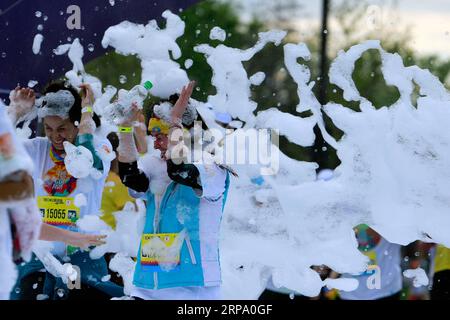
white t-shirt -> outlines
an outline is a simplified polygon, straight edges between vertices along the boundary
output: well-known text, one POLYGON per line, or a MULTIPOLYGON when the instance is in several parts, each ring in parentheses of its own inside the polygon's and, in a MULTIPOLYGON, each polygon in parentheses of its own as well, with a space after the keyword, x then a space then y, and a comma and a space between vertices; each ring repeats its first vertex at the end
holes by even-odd
POLYGON ((348 292, 340 291, 341 298, 345 300, 372 300, 384 298, 395 294, 402 290, 401 255, 401 246, 397 244, 393 244, 382 238, 381 238, 380 242, 370 251, 366 253, 375 267, 370 268, 370 271, 358 276, 354 276, 347 274, 342 275, 342 278, 355 278, 359 281, 359 285, 356 290, 348 292))
MULTIPOLYGON (((35 167, 33 175, 36 197, 51 196, 44 188, 45 182, 56 178, 56 173, 50 170, 55 166, 55 162, 50 157, 51 142, 46 138, 39 137, 25 141, 24 144, 26 149, 33 160, 35 167)), ((74 199, 77 195, 82 194, 85 198, 86 205, 80 207, 79 219, 86 215, 99 215, 101 206, 101 202, 104 185, 110 169, 110 162, 103 161, 103 173, 100 179, 95 179, 90 176, 76 181, 76 187, 66 196, 74 199)), ((103 148, 112 149, 110 142, 106 139, 102 139, 98 140, 94 137, 94 146, 97 151, 103 148)), ((52 253, 60 256, 64 256, 66 247, 64 243, 54 242, 54 249, 52 253)), ((75 230, 77 228, 69 228, 75 230)))
POLYGON ((219 260, 218 253, 218 246, 220 225, 223 203, 223 196, 227 174, 226 170, 220 168, 214 164, 212 165, 195 165, 199 171, 202 188, 202 192, 197 194, 200 198, 199 211, 199 225, 200 247, 202 259, 203 276, 205 284, 211 286, 199 287, 180 287, 154 290, 135 287, 131 290, 131 295, 146 300, 217 300, 221 299, 221 292, 219 284, 209 284, 210 279, 216 279, 220 278, 220 268, 215 261, 219 260), (210 265, 206 265, 208 261, 213 261, 210 265), (217 235, 217 237, 211 237, 210 234, 217 235))

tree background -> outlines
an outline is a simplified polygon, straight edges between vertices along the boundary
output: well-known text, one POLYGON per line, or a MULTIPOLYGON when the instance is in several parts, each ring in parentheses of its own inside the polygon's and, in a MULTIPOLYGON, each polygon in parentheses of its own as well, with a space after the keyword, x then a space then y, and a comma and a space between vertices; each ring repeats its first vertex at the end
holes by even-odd
MULTIPOLYGON (((219 45, 219 41, 209 39, 210 30, 217 25, 228 33, 224 44, 231 47, 245 49, 254 45, 257 40, 257 33, 274 28, 286 30, 288 34, 284 41, 296 43, 303 42, 307 44, 311 52, 311 61, 303 62, 310 67, 313 82, 319 75, 320 30, 316 27, 311 27, 307 34, 300 33, 293 21, 301 16, 302 4, 295 0, 282 0, 278 1, 260 0, 248 17, 243 18, 241 14, 243 9, 238 0, 229 1, 205 0, 179 14, 186 24, 185 33, 177 41, 182 51, 182 57, 177 61, 183 69, 186 60, 191 59, 193 64, 187 71, 189 78, 197 81, 197 87, 193 94, 194 99, 206 101, 207 96, 215 93, 215 89, 211 84, 212 72, 203 55, 195 52, 192 48, 203 43, 208 43, 214 46, 219 45)), ((348 0, 341 4, 330 8, 330 14, 338 24, 328 31, 331 41, 328 61, 332 61, 340 49, 346 50, 353 45, 369 39, 379 39, 385 51, 400 53, 406 66, 415 65, 429 70, 435 75, 448 87, 447 81, 450 70, 450 62, 435 55, 421 56, 410 47, 411 35, 407 28, 403 29, 390 25, 370 30, 364 26, 368 5, 366 1, 348 0), (339 37, 333 37, 336 27, 339 31, 339 37)), ((298 103, 297 86, 284 67, 283 43, 277 47, 270 44, 244 64, 249 76, 262 70, 266 75, 264 82, 252 90, 252 99, 258 103, 258 108, 255 112, 275 107, 282 111, 298 115, 295 110, 298 103)), ((369 50, 357 62, 353 78, 362 96, 371 101, 376 108, 393 104, 399 97, 399 91, 394 87, 387 86, 381 73, 381 59, 377 50, 369 50)), ((96 76, 105 84, 109 84, 119 88, 129 89, 140 82, 141 69, 139 60, 134 56, 122 56, 112 51, 86 64, 86 71, 96 76)), ((321 139, 319 131, 315 129, 317 137, 314 147, 304 148, 291 143, 284 137, 280 136, 280 149, 291 158, 306 161, 316 161, 321 168, 334 168, 340 164, 334 150, 321 139)), ((341 104, 354 110, 360 109, 358 103, 349 103, 343 99, 342 90, 335 86, 327 84, 327 101, 341 104)), ((339 140, 343 133, 330 120, 326 118, 326 124, 330 133, 339 140)), ((151 96, 146 104, 147 118, 153 105, 159 100, 151 96)), ((160 21, 160 26, 164 28, 164 21, 160 21)), ((317 81, 314 90, 318 89, 317 81)))

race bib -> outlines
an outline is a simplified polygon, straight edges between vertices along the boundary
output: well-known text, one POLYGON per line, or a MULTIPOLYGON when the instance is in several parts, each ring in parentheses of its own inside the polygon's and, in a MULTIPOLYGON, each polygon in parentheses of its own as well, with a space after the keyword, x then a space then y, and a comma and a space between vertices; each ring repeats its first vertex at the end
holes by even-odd
POLYGON ((142 268, 146 271, 159 272, 167 272, 179 269, 180 261, 180 253, 183 240, 180 238, 178 233, 161 233, 159 234, 143 234, 141 241, 141 245, 140 260, 142 268))
POLYGON ((77 221, 80 216, 80 209, 74 205, 74 198, 62 197, 42 196, 38 198, 38 207, 42 216, 43 222, 55 226, 75 226, 77 221))

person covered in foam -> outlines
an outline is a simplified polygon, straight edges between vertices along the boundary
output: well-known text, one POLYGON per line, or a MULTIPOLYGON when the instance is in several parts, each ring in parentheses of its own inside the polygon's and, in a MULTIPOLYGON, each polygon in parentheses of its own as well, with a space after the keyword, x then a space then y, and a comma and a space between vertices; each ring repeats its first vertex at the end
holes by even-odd
POLYGON ((51 241, 59 241, 63 240, 72 245, 85 246, 98 243, 96 235, 86 235, 61 229, 41 223, 41 218, 34 195, 34 187, 32 177, 34 166, 30 157, 23 147, 22 142, 18 137, 7 115, 5 106, 0 102, 0 271, 0 300, 9 299, 10 293, 17 279, 17 271, 11 257, 18 257, 27 263, 31 258, 31 253, 37 239, 51 241))
POLYGON ((13 233, 19 236, 22 249, 22 256, 28 259, 31 252, 31 248, 38 236, 40 228, 40 217, 37 210, 33 211, 25 209, 29 201, 33 196, 33 183, 30 175, 33 169, 33 164, 30 158, 16 137, 14 129, 7 116, 5 107, 0 99, 0 271, 0 300, 8 300, 11 291, 17 278, 17 272, 13 260, 13 233))
MULTIPOLYGON (((138 169, 137 160, 137 153, 132 134, 122 130, 120 134, 119 159, 119 172, 124 185, 137 192, 145 193, 147 200, 147 210, 145 226, 143 231, 134 274, 132 296, 148 300, 173 299, 221 299, 221 273, 219 259, 219 236, 220 224, 229 186, 229 171, 214 163, 188 163, 182 154, 178 155, 172 151, 181 142, 173 136, 183 136, 187 129, 191 129, 198 116, 197 110, 188 104, 195 82, 191 82, 182 92, 174 105, 167 103, 155 107, 149 123, 149 130, 154 139, 154 148, 160 151, 162 163, 152 162, 153 165, 164 166, 164 170, 153 169, 151 173, 138 169), (156 172, 169 178, 155 177, 156 172), (158 187, 152 184, 159 180, 158 187), (159 184, 165 183, 162 189, 159 184)), ((130 128, 133 122, 132 117, 121 125, 130 128)))
MULTIPOLYGON (((104 157, 100 158, 100 152, 113 153, 109 140, 94 137, 95 130, 100 124, 99 118, 91 111, 94 100, 93 92, 89 85, 81 85, 81 97, 76 89, 57 81, 47 87, 42 98, 36 100, 33 90, 17 88, 11 94, 10 117, 16 121, 28 118, 30 114, 37 114, 44 127, 46 136, 25 140, 24 145, 35 166, 32 174, 38 208, 45 226, 53 226, 67 231, 78 232, 77 221, 87 215, 97 214, 100 208, 103 188, 111 163, 104 157), (76 177, 66 164, 68 146, 73 154, 87 154, 94 169, 101 174, 95 176, 76 177), (85 204, 77 207, 75 197, 83 197, 85 204)), ((85 284, 84 288, 93 287, 102 291, 108 296, 123 296, 122 288, 109 282, 101 282, 101 278, 109 274, 104 258, 93 261, 87 252, 81 251, 80 247, 103 244, 102 236, 91 236, 80 241, 72 241, 60 236, 52 244, 53 248, 51 252, 60 260, 67 260, 81 268, 81 282, 85 284)), ((44 265, 37 258, 30 261, 19 266, 19 278, 11 295, 11 299, 23 299, 32 298, 40 292, 31 288, 38 278, 43 276, 39 274, 44 265)), ((47 272, 43 292, 51 299, 67 299, 69 290, 60 277, 56 278, 47 272)), ((53 236, 43 240, 54 240, 53 236)))

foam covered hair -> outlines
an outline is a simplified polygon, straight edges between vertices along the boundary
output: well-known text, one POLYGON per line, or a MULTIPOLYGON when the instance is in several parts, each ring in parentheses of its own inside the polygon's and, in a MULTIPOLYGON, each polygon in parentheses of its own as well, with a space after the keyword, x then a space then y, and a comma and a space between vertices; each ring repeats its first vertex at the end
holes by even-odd
POLYGON ((49 116, 58 116, 64 119, 69 118, 69 112, 75 102, 75 99, 70 91, 66 90, 60 90, 56 92, 50 92, 41 98, 37 100, 37 105, 39 106, 38 113, 38 117, 43 118, 49 116))

